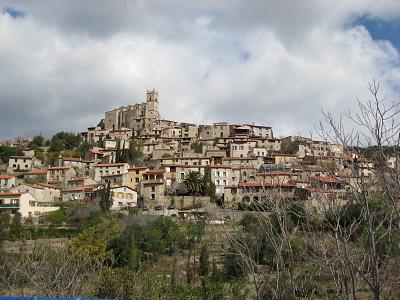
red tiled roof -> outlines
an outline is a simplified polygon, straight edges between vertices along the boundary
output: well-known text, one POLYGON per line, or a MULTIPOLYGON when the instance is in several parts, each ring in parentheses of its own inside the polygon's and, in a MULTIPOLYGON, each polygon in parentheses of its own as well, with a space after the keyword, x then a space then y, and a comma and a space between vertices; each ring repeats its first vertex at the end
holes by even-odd
POLYGON ((141 182, 145 185, 150 184, 162 184, 165 182, 161 179, 159 180, 146 180, 141 182))
POLYGON ((59 189, 59 188, 53 185, 44 183, 37 183, 38 186, 46 187, 48 188, 55 189, 59 189))
POLYGON ((23 174, 26 175, 34 175, 47 174, 48 170, 33 170, 29 171, 23 174))
POLYGON ((144 174, 164 174, 165 170, 166 169, 158 169, 156 170, 150 170, 145 172, 144 174))
POLYGON ((86 179, 90 179, 86 177, 84 178, 75 178, 68 180, 68 182, 75 181, 82 181, 86 179))
POLYGON ((215 169, 213 168, 228 169, 232 169, 231 166, 225 165, 211 165, 210 168, 215 169))
POLYGON ((339 182, 336 178, 328 176, 315 176, 314 178, 315 180, 320 181, 326 183, 337 183, 339 182))
POLYGON ((148 167, 144 166, 140 166, 136 167, 132 167, 127 170, 139 170, 148 169, 148 167))
POLYGON ((33 157, 29 156, 11 156, 8 158, 19 159, 33 159, 33 157))
POLYGON ((290 172, 285 172, 273 171, 271 172, 257 173, 256 176, 264 177, 277 176, 298 176, 298 173, 290 172))
POLYGON ((110 163, 108 164, 100 164, 94 165, 97 167, 118 167, 126 165, 125 163, 110 163))
POLYGON ((61 191, 64 193, 76 192, 83 191, 91 191, 96 187, 92 186, 84 186, 82 187, 78 187, 66 190, 61 191))
POLYGON ((67 157, 63 157, 61 158, 65 161, 82 161, 82 158, 67 157))
POLYGON ((107 175, 103 175, 100 177, 111 177, 122 176, 125 174, 111 174, 107 175))
POLYGON ((13 192, 1 192, 0 190, 0 197, 3 196, 19 196, 23 193, 13 192))
POLYGON ((290 183, 279 183, 273 184, 273 183, 255 182, 242 182, 237 186, 242 187, 295 187, 295 185, 290 183))
POLYGON ((99 150, 101 149, 97 149, 93 148, 93 149, 88 150, 94 154, 102 155, 104 154, 100 151, 104 149, 99 150))
POLYGON ((4 174, 0 174, 0 179, 11 179, 16 177, 4 174))

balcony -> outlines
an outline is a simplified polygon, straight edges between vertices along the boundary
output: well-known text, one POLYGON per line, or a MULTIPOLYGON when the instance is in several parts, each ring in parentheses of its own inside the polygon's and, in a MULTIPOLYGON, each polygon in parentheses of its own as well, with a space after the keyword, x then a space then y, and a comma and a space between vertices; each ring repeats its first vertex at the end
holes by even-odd
POLYGON ((19 204, 17 203, 9 203, 5 204, 0 204, 0 208, 19 208, 19 204))

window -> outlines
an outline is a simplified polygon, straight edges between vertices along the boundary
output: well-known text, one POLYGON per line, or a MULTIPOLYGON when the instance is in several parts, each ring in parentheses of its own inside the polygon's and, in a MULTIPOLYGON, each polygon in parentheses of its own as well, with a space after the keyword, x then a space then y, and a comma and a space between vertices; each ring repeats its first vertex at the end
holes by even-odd
POLYGON ((224 178, 225 176, 226 178, 227 174, 224 170, 223 175, 224 178))
POLYGON ((154 200, 155 198, 155 194, 151 194, 151 199, 154 200))
POLYGON ((136 183, 139 183, 139 178, 137 178, 135 179, 136 183))
POLYGON ((155 187, 153 187, 155 186, 151 187, 151 191, 154 192, 155 192, 155 187))

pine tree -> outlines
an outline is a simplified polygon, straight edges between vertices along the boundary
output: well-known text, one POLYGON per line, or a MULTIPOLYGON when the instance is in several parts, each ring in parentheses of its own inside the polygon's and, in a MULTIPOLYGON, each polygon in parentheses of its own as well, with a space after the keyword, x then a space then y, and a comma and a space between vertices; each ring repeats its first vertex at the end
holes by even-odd
POLYGON ((200 275, 203 276, 208 276, 209 270, 209 253, 207 244, 203 244, 202 248, 201 246, 200 257, 200 275))
POLYGON ((102 190, 100 202, 100 207, 103 212, 108 211, 112 205, 111 192, 110 182, 108 182, 106 188, 102 190))

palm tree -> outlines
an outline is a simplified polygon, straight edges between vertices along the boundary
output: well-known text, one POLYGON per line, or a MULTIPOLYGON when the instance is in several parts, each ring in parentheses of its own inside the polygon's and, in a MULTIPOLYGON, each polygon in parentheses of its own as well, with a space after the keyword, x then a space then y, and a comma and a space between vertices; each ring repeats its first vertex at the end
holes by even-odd
POLYGON ((185 177, 183 181, 183 183, 187 189, 189 193, 189 194, 193 195, 193 207, 195 203, 195 197, 196 195, 201 193, 202 189, 203 181, 200 172, 194 171, 189 171, 189 172, 185 177))

